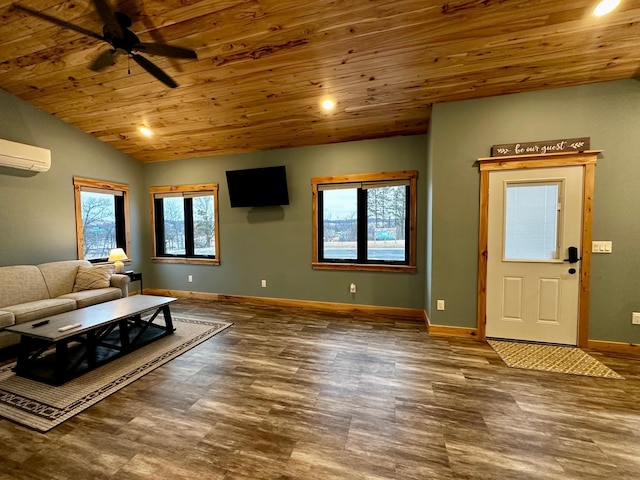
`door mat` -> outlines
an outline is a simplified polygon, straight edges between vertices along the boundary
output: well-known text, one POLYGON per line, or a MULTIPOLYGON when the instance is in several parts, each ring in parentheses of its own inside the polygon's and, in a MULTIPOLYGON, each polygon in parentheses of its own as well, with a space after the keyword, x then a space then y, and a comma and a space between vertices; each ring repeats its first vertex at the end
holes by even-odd
POLYGON ((575 347, 510 341, 488 340, 489 344, 509 367, 590 376, 617 379, 624 379, 624 378, 596 359, 582 350, 575 347))
POLYGON ((229 327, 232 323, 211 321, 207 319, 181 315, 172 315, 175 330, 173 334, 162 338, 59 386, 54 386, 20 377, 12 372, 15 362, 0 367, 0 416, 42 432, 47 431, 81 412, 143 376, 229 327))

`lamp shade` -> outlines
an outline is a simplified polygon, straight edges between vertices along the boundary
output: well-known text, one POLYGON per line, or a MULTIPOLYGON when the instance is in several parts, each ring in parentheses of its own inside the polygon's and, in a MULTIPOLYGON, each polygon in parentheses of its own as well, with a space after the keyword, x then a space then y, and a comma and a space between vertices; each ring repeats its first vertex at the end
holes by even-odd
POLYGON ((127 260, 128 258, 126 254, 122 248, 115 248, 110 251, 108 262, 114 262, 115 272, 118 273, 123 273, 124 269, 124 265, 122 260, 127 260))

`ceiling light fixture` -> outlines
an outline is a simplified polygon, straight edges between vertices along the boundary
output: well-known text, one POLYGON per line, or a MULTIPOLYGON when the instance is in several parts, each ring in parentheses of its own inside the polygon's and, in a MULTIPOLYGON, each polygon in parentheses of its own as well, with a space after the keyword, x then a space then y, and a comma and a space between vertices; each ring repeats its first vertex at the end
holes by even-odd
POLYGON ((151 137, 153 133, 152 132, 149 128, 142 126, 144 127, 140 127, 139 130, 143 135, 147 137, 151 137))
POLYGON ((332 110, 335 106, 335 101, 334 101, 330 99, 326 99, 322 102, 322 106, 324 110, 328 111, 332 110))
POLYGON ((607 14, 614 10, 619 4, 621 0, 602 0, 596 7, 592 13, 596 16, 602 16, 607 14))

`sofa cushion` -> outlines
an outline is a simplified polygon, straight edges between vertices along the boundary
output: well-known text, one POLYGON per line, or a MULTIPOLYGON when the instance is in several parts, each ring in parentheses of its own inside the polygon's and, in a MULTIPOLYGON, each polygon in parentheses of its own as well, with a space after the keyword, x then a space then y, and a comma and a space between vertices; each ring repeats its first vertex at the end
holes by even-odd
POLYGON ((0 310, 0 328, 2 328, 10 326, 15 324, 15 317, 13 313, 12 312, 4 311, 0 310))
POLYGON ((45 299, 49 299, 49 294, 42 274, 37 266, 24 265, 8 266, 0 268, 0 309, 7 310, 4 306, 13 305, 45 299))
POLYGON ((42 273, 49 293, 49 298, 55 298, 73 291, 77 272, 79 266, 90 267, 91 263, 85 260, 68 260, 54 262, 44 263, 37 266, 42 273))
POLYGON ((101 303, 122 298, 122 292, 120 288, 112 287, 107 288, 95 289, 81 291, 67 294, 60 297, 62 299, 71 299, 75 301, 78 308, 82 308, 101 303))
POLYGON ((77 292, 86 290, 106 288, 110 286, 110 278, 114 273, 114 266, 110 264, 106 265, 92 266, 87 267, 79 265, 77 275, 76 273, 75 283, 72 291, 77 292))
POLYGON ((15 317, 15 323, 18 324, 74 310, 76 309, 76 302, 72 299, 45 299, 3 307, 3 310, 13 313, 15 317))

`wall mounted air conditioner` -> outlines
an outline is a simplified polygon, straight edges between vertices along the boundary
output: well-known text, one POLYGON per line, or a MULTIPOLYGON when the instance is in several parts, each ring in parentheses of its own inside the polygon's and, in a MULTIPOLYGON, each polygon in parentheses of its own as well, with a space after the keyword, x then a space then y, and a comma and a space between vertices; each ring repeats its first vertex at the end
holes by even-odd
POLYGON ((6 140, 0 138, 0 166, 41 172, 45 172, 49 170, 51 163, 51 150, 6 140))

